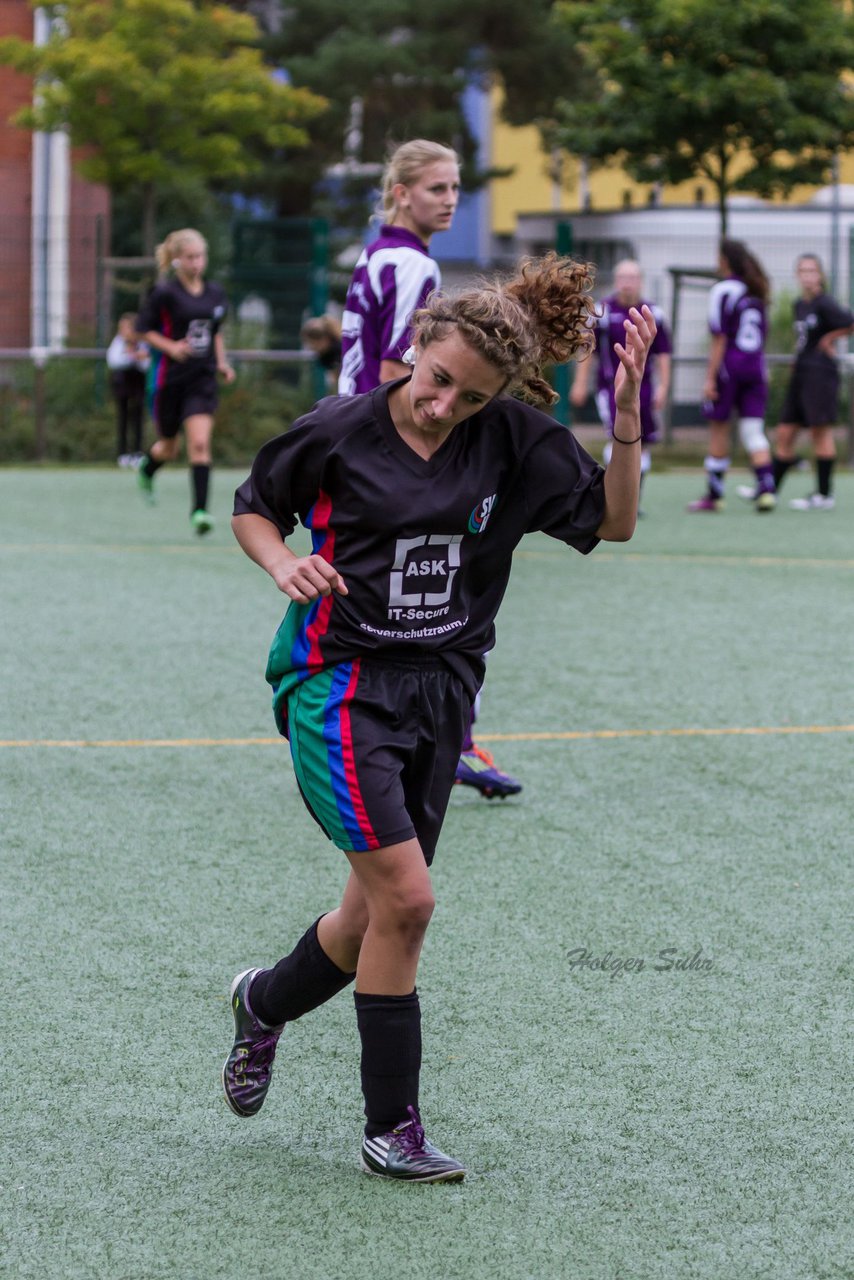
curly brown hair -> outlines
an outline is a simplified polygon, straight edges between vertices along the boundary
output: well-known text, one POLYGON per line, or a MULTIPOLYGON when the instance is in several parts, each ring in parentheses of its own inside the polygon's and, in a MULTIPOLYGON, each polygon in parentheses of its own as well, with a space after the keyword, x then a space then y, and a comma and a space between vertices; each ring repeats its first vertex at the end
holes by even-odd
POLYGON ((593 348, 596 307, 591 294, 595 270, 592 264, 561 257, 551 252, 540 258, 522 261, 516 275, 505 281, 483 281, 477 286, 450 294, 434 293, 411 319, 415 343, 421 348, 447 337, 451 326, 455 326, 465 341, 505 376, 505 390, 514 391, 534 404, 552 404, 559 398, 542 376, 545 365, 562 363, 593 348))

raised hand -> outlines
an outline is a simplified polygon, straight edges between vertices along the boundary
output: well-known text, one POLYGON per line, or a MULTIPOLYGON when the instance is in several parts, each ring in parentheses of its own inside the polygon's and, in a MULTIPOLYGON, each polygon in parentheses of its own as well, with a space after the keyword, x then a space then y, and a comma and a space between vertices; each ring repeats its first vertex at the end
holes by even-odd
POLYGON ((657 327, 651 310, 645 305, 639 310, 634 307, 630 308, 625 325, 625 344, 615 343, 614 350, 620 362, 615 378, 614 391, 617 409, 630 410, 637 406, 640 387, 649 351, 657 332, 657 327))

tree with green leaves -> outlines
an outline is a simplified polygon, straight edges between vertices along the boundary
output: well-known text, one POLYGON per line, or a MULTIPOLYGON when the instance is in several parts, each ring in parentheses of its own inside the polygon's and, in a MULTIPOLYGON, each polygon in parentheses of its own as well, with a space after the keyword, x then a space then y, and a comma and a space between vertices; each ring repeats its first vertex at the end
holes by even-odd
POLYGON ((828 182, 836 152, 854 145, 854 105, 844 73, 854 65, 854 25, 849 6, 839 0, 741 0, 728 6, 717 0, 566 0, 560 5, 565 29, 572 34, 598 87, 590 97, 563 95, 549 139, 596 164, 616 160, 640 183, 673 183, 704 176, 717 190, 722 235, 727 231, 727 197, 736 190, 768 197, 788 194, 796 185, 828 182))
MULTIPOLYGON (((531 0, 523 6, 516 0, 435 0, 415 13, 409 0, 292 0, 265 4, 269 22, 265 51, 271 61, 286 69, 292 83, 324 96, 330 109, 313 130, 313 151, 298 158, 302 172, 287 186, 279 181, 275 194, 280 213, 304 213, 320 175, 331 165, 348 159, 355 173, 364 164, 380 167, 392 145, 421 135, 453 145, 463 157, 463 186, 470 189, 485 177, 474 164, 475 144, 463 113, 463 97, 472 83, 487 87, 497 75, 505 87, 505 118, 519 125, 548 112, 556 94, 564 92, 578 64, 571 33, 555 20, 557 0, 531 0)), ((243 0, 256 12, 259 5, 243 0)))
POLYGON ((259 31, 255 19, 209 0, 66 0, 49 10, 54 19, 48 41, 39 47, 14 37, 0 39, 0 61, 38 79, 34 103, 16 115, 16 123, 35 130, 67 129, 73 145, 82 149, 77 163, 85 178, 106 184, 114 193, 138 192, 145 251, 150 254, 155 244, 158 193, 173 184, 176 174, 210 184, 241 182, 260 170, 269 156, 307 146, 306 125, 324 110, 323 100, 304 89, 296 89, 271 73, 258 48, 259 31))

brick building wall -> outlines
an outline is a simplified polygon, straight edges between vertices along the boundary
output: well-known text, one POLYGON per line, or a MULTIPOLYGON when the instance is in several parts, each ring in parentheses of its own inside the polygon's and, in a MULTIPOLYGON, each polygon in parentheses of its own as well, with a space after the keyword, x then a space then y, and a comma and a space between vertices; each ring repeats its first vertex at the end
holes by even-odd
MULTIPOLYGON (((32 339, 33 206, 33 134, 8 122, 13 114, 32 100, 32 81, 8 68, 0 66, 0 347, 30 347, 32 339)), ((69 180, 67 225, 63 220, 52 226, 51 233, 62 237, 67 265, 66 329, 71 342, 93 340, 96 321, 96 225, 99 218, 104 232, 104 246, 108 245, 109 196, 105 189, 82 180, 72 169, 69 180)), ((14 35, 27 40, 33 40, 33 10, 26 0, 0 0, 0 36, 14 35)))
MULTIPOLYGON (((9 117, 30 101, 32 91, 29 79, 5 67, 0 67, 0 347, 28 346, 30 339, 30 289, 31 251, 30 238, 31 210, 31 134, 8 124, 9 117)), ((15 35, 25 39, 33 39, 33 12, 23 0, 0 0, 0 35, 15 35)))

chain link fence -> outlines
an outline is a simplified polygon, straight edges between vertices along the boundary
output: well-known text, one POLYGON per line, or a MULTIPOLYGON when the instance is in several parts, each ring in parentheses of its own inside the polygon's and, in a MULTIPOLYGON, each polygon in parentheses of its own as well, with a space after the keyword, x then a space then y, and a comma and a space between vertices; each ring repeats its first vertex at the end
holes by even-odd
MULTIPOLYGON (((109 257, 103 218, 78 219, 73 239, 68 228, 36 227, 25 219, 7 219, 0 234, 0 461, 107 461, 113 457, 114 417, 104 353, 120 313, 135 309, 155 275, 152 259, 109 257)), ((328 236, 322 219, 272 220, 241 218, 232 225, 229 260, 213 264, 212 273, 226 288, 232 304, 224 335, 239 372, 235 386, 223 388, 215 436, 221 461, 246 462, 260 442, 282 430, 328 388, 312 353, 299 348, 299 327, 309 315, 322 313, 328 303, 328 236)), ((623 256, 638 256, 646 273, 645 294, 664 309, 675 335, 671 400, 664 418, 664 456, 669 447, 704 447, 699 402, 707 351, 706 304, 713 277, 714 234, 705 241, 697 234, 697 218, 671 219, 668 239, 660 210, 629 220, 617 235, 581 218, 575 222, 574 242, 561 248, 597 262, 600 296, 607 292, 615 263, 623 256)), ((793 217, 762 221, 753 215, 749 224, 735 228, 762 260, 772 278, 768 356, 771 385, 768 426, 775 425, 792 357, 795 250, 827 250, 815 235, 807 243, 793 217)), ((842 454, 854 465, 854 356, 843 355, 843 389, 839 431, 842 454)), ((854 274, 854 228, 845 253, 835 254, 842 299, 854 274)), ((573 369, 556 370, 555 382, 563 397, 556 413, 567 410, 566 393, 573 369)), ((596 422, 591 405, 572 423, 583 433, 596 422)), ((537 252, 545 241, 521 246, 537 252)))
MULTIPOLYGON (((62 351, 0 349, 0 462, 98 463, 115 461, 117 454, 117 410, 112 398, 104 348, 69 348, 62 351)), ((263 442, 285 430, 327 390, 325 376, 313 352, 298 349, 264 350, 230 350, 229 357, 238 374, 234 384, 220 387, 220 402, 216 417, 215 446, 219 463, 239 465, 249 462, 263 442)), ((147 414, 143 436, 147 445, 155 438, 155 428, 147 414)))

